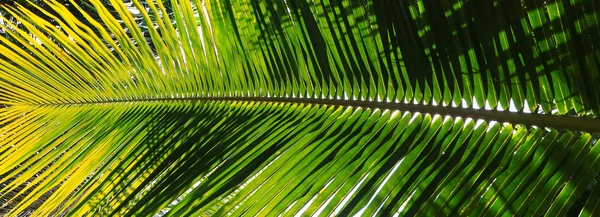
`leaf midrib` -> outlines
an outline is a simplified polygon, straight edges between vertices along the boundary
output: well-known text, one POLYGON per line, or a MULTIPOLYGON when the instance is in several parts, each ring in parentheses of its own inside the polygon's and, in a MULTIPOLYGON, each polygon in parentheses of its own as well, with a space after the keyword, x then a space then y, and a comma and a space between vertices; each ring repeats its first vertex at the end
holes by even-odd
POLYGON ((502 111, 479 109, 456 107, 429 105, 389 102, 362 101, 354 100, 332 99, 298 98, 276 97, 190 97, 188 98, 164 98, 134 99, 116 100, 96 102, 44 104, 36 105, 46 107, 51 106, 80 105, 93 104, 150 102, 171 101, 231 101, 254 102, 283 103, 326 105, 350 107, 358 107, 376 109, 382 109, 424 113, 446 116, 480 119, 488 121, 496 121, 500 123, 521 124, 529 126, 546 127, 560 129, 564 129, 594 133, 600 133, 600 119, 583 117, 542 114, 502 111))

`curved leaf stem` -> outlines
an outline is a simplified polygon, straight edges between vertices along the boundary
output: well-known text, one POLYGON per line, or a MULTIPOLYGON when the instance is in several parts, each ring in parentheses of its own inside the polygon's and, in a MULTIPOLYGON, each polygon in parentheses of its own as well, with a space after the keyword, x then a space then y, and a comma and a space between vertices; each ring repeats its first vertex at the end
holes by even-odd
POLYGON ((582 131, 592 133, 600 133, 600 119, 570 116, 516 112, 488 110, 482 109, 428 105, 391 102, 362 101, 354 100, 330 99, 298 98, 272 97, 192 97, 188 98, 162 98, 114 100, 102 102, 90 102, 74 104, 54 104, 38 105, 41 106, 75 105, 132 102, 182 101, 236 101, 259 102, 282 103, 314 104, 340 106, 359 107, 377 109, 383 109, 436 114, 444 116, 448 116, 478 119, 482 119, 488 121, 496 121, 502 123, 521 124, 529 126, 548 127, 559 129, 564 129, 582 131))

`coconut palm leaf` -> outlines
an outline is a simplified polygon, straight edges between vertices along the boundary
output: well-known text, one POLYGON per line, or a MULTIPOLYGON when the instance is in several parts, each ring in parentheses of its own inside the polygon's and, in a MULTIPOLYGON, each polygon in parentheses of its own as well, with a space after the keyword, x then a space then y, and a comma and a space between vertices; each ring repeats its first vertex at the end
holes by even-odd
POLYGON ((293 215, 466 216, 556 216, 571 215, 594 216, 600 214, 598 178, 600 171, 600 124, 599 51, 598 4, 591 1, 478 1, 288 0, 282 1, 236 0, 108 1, 92 0, 85 3, 48 1, 46 6, 3 6, 15 22, 5 22, 6 36, 0 37, 0 125, 0 216, 65 216, 289 216, 293 215))

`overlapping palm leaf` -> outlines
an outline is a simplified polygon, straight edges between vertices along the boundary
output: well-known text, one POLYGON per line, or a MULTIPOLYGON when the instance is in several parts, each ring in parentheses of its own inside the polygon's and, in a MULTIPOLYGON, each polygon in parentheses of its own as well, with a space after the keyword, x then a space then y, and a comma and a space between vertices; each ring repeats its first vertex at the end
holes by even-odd
POLYGON ((593 215, 599 212, 600 191, 595 185, 600 168, 600 148, 598 144, 600 98, 598 62, 600 34, 596 12, 599 4, 589 1, 419 1, 342 0, 308 1, 210 0, 132 3, 140 12, 135 18, 123 1, 90 1, 94 12, 77 7, 85 20, 79 19, 62 4, 50 1, 45 15, 54 19, 58 27, 23 7, 6 7, 22 28, 5 27, 12 40, 0 38, 0 93, 2 133, 0 139, 0 213, 9 215, 138 216, 162 215, 175 216, 221 215, 248 216, 331 215, 401 215, 556 216, 569 214, 593 215))

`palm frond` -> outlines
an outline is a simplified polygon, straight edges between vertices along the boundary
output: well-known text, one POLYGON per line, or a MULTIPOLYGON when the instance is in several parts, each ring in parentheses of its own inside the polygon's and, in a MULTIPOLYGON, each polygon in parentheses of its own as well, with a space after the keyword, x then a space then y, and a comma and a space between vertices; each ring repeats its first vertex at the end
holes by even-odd
POLYGON ((0 110, 0 214, 44 216, 52 215, 97 216, 198 216, 361 215, 404 216, 471 215, 562 216, 566 214, 597 215, 600 191, 595 183, 600 172, 600 147, 598 143, 600 101, 598 53, 600 35, 596 13, 598 4, 591 1, 483 1, 463 0, 445 1, 315 0, 262 1, 258 0, 134 1, 129 2, 92 0, 86 3, 49 1, 44 9, 37 5, 3 7, 16 21, 4 23, 7 37, 0 37, 0 104, 7 105, 0 110))

